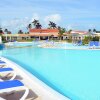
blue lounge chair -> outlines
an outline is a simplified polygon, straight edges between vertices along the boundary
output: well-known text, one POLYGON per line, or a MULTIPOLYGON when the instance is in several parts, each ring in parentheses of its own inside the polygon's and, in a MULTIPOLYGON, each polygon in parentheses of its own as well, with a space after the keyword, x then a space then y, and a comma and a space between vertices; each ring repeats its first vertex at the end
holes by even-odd
POLYGON ((94 41, 90 41, 89 43, 89 47, 90 49, 94 48, 95 44, 94 46, 94 41))
POLYGON ((0 64, 3 64, 1 63, 5 64, 7 62, 5 62, 1 60, 0 59, 0 64))
POLYGON ((82 41, 80 39, 78 42, 78 46, 81 46, 82 45, 82 41))
POLYGON ((100 45, 99 46, 99 41, 95 41, 94 43, 95 47, 99 47, 100 45))
POLYGON ((1 76, 0 81, 3 81, 2 76, 2 74, 6 74, 5 77, 8 77, 10 73, 13 73, 13 76, 8 80, 12 80, 15 79, 16 75, 15 71, 11 68, 0 68, 0 78, 1 76))
POLYGON ((89 47, 94 46, 94 41, 90 41, 89 46, 91 46, 89 47))
POLYGON ((6 62, 1 60, 0 61, 0 67, 6 66, 6 62))
POLYGON ((29 92, 29 89, 26 87, 24 85, 21 81, 17 80, 8 80, 10 81, 6 81, 0 82, 0 93, 7 93, 11 92, 15 90, 15 91, 23 89, 25 89, 25 93, 24 94, 19 100, 25 100, 25 99, 27 96, 29 92))

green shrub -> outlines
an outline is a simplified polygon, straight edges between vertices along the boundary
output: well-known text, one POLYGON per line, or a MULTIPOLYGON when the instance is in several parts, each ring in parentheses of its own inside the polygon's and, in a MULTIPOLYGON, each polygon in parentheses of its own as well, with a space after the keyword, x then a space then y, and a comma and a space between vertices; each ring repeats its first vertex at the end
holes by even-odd
POLYGON ((83 42, 82 40, 83 45, 88 44, 92 39, 92 37, 90 36, 86 36, 83 40, 83 42))
POLYGON ((99 37, 97 36, 96 36, 92 38, 92 41, 99 41, 99 37))

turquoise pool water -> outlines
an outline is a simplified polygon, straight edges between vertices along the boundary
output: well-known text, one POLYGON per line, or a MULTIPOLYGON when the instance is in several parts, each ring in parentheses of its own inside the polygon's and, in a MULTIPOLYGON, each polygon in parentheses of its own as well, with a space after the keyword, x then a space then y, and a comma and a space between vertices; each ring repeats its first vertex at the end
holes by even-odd
POLYGON ((64 95, 69 97, 73 100, 100 100, 100 59, 100 51, 92 50, 70 50, 56 49, 52 49, 34 48, 18 48, 14 49, 11 49, 3 50, 2 55, 17 63, 34 75, 41 80, 51 87, 59 92, 64 95))

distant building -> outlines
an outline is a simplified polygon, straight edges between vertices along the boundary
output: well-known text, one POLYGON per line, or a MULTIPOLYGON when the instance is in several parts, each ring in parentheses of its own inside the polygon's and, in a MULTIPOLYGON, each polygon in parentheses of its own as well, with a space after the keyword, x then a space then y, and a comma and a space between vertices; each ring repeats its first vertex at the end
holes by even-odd
POLYGON ((88 34, 88 31, 71 31, 71 34, 75 34, 84 35, 88 34))
POLYGON ((95 34, 93 35, 100 36, 100 31, 97 31, 93 33, 95 34))
POLYGON ((77 39, 75 40, 82 39, 80 40, 84 39, 85 36, 88 36, 88 31, 71 31, 72 37, 72 39, 77 39))
POLYGON ((69 37, 72 37, 73 40, 77 39, 75 40, 80 39, 82 39, 80 40, 84 39, 85 36, 88 36, 88 31, 82 31, 74 30, 72 31, 69 33, 70 32, 64 33, 63 39, 69 39, 69 37))
POLYGON ((29 34, 5 34, 1 35, 5 38, 5 40, 13 41, 11 40, 27 40, 33 38, 38 38, 40 41, 40 39, 44 39, 57 38, 58 36, 59 30, 57 29, 30 29, 29 34))
POLYGON ((51 37, 58 37, 59 30, 57 29, 30 29, 29 34, 29 36, 34 37, 36 37, 40 39, 43 38, 48 38, 49 39, 51 37))

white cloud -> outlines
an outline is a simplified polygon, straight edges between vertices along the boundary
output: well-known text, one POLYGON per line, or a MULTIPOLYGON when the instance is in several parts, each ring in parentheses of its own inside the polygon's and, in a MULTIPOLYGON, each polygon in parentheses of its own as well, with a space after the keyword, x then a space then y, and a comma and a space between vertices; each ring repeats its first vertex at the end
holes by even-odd
POLYGON ((44 20, 47 24, 49 21, 52 21, 56 23, 59 23, 57 22, 61 21, 61 16, 58 14, 51 14, 53 15, 49 15, 44 18, 44 20))
POLYGON ((95 25, 94 24, 90 24, 87 26, 91 29, 95 28, 95 25))
POLYGON ((26 29, 26 28, 30 21, 30 18, 26 17, 22 19, 17 18, 10 20, 6 20, 2 22, 2 27, 5 29, 6 28, 11 31, 14 32, 16 32, 20 29, 26 29))

